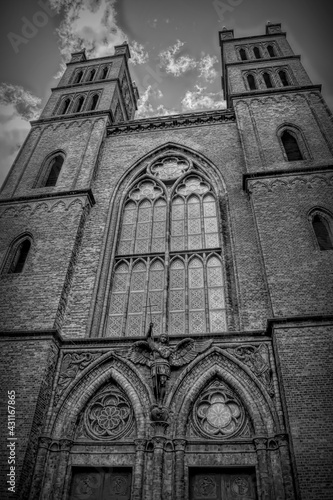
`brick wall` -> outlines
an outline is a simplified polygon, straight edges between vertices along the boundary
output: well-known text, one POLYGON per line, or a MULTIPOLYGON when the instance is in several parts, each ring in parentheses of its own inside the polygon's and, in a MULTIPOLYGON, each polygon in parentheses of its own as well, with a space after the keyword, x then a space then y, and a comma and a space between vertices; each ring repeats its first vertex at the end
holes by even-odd
POLYGON ((290 328, 286 327, 275 328, 274 335, 275 348, 279 365, 278 369, 285 400, 285 408, 291 433, 298 481, 302 500, 331 500, 333 496, 333 418, 333 405, 332 401, 333 385, 332 367, 333 359, 333 345, 332 341, 333 325, 318 325, 314 324, 310 326, 300 325, 294 325, 290 328))
POLYGON ((38 438, 42 430, 46 417, 51 395, 54 371, 58 354, 58 350, 56 344, 50 335, 42 336, 36 337, 9 337, 2 338, 0 354, 0 374, 2 390, 2 403, 0 407, 0 415, 2 431, 0 441, 1 448, 0 459, 1 480, 0 485, 0 495, 3 500, 17 498, 7 490, 8 486, 4 480, 5 476, 9 472, 8 468, 7 427, 7 397, 8 391, 15 390, 16 421, 15 434, 17 438, 16 445, 16 492, 20 494, 16 496, 22 500, 27 498, 37 450, 38 438))

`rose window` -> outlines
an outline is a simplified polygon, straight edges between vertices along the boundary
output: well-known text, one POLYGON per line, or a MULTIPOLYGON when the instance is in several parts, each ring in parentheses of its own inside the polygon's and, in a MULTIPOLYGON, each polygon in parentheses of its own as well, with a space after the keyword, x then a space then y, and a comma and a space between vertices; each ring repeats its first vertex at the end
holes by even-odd
POLYGON ((115 387, 110 389, 95 397, 85 412, 85 423, 89 436, 95 439, 117 439, 125 434, 131 427, 133 423, 133 414, 132 409, 126 397, 115 387))
POLYGON ((200 432, 211 437, 224 438, 229 437, 237 433, 243 425, 244 421, 244 412, 240 404, 236 398, 227 391, 222 389, 213 389, 205 393, 196 404, 194 408, 194 420, 200 432))

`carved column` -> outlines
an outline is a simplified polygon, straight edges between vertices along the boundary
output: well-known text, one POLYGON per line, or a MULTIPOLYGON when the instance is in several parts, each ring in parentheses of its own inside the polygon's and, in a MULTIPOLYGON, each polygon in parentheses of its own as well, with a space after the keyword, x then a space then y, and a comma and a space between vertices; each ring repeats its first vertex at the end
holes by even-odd
POLYGON ((164 451, 164 455, 163 486, 163 495, 164 500, 169 500, 173 499, 174 472, 174 446, 172 441, 168 440, 165 444, 164 451))
POLYGON ((143 490, 143 499, 148 500, 152 500, 152 488, 153 468, 154 448, 154 444, 152 441, 148 441, 147 443, 145 455, 145 478, 143 490))
POLYGON ((257 437, 259 438, 254 438, 254 442, 256 450, 258 464, 259 470, 260 486, 261 500, 271 500, 270 489, 270 485, 268 469, 267 462, 267 438, 261 437, 257 437))
POLYGON ((153 500, 162 500, 162 492, 163 470, 163 464, 164 444, 167 439, 163 436, 158 436, 153 436, 152 440, 154 444, 154 455, 153 462, 154 460, 153 483, 153 500))
POLYGON ((174 439, 175 455, 175 500, 183 500, 185 497, 185 463, 184 465, 185 454, 186 440, 182 439, 174 439))
POLYGON ((267 446, 267 454, 269 458, 270 474, 273 484, 273 490, 275 494, 275 500, 285 500, 285 496, 280 457, 278 440, 274 438, 269 438, 267 446))
POLYGON ((280 434, 275 437, 278 439, 280 456, 282 472, 285 492, 285 496, 286 500, 294 500, 295 496, 293 477, 289 449, 288 436, 285 434, 280 434))
POLYGON ((58 466, 60 447, 59 441, 52 441, 51 445, 50 445, 47 459, 45 463, 45 472, 44 479, 42 487, 42 493, 41 498, 49 499, 52 498, 52 493, 54 485, 54 479, 58 466))
POLYGON ((29 498, 29 500, 38 500, 41 490, 44 474, 46 461, 49 447, 52 441, 51 437, 41 436, 39 439, 39 446, 36 459, 34 473, 29 498))
POLYGON ((69 456, 71 448, 74 442, 68 439, 63 439, 59 441, 60 450, 58 456, 58 466, 52 492, 52 498, 55 500, 59 500, 62 496, 65 479, 69 456))
POLYGON ((144 455, 146 444, 146 440, 140 439, 135 440, 136 448, 136 455, 134 472, 133 483, 133 500, 141 500, 142 498, 143 479, 144 461, 145 456, 144 455))

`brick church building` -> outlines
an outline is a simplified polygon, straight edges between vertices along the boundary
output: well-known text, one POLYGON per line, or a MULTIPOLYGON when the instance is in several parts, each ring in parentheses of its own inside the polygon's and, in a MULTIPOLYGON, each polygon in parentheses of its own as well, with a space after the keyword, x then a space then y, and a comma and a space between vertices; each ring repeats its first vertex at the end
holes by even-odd
POLYGON ((267 24, 265 35, 237 38, 225 27, 219 34, 226 109, 134 120, 139 94, 128 69, 129 45, 118 45, 113 56, 87 60, 84 51, 73 54, 66 70, 21 149, 0 193, 1 386, 3 390, 1 447, 1 498, 28 500, 329 500, 333 499, 332 472, 333 409, 332 396, 333 249, 333 118, 321 94, 321 86, 313 84, 278 24, 267 24), (15 469, 10 470, 8 441, 13 447, 15 469), (8 421, 7 392, 15 413, 8 421), (15 494, 8 488, 13 480, 15 494))

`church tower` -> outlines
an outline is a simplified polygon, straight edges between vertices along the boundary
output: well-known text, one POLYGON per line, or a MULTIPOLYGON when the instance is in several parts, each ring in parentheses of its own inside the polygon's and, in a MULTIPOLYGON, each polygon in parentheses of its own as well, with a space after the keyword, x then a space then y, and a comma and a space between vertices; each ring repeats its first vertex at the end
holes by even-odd
MULTIPOLYGON (((321 95, 321 86, 313 84, 289 45, 280 24, 267 24, 264 35, 236 38, 232 29, 219 32, 226 109, 134 120, 139 95, 128 70, 129 45, 116 46, 114 56, 88 60, 83 51, 75 53, 19 153, 0 193, 1 378, 15 412, 2 438, 1 468, 9 474, 7 484, 1 485, 0 498, 12 498, 11 480, 19 500, 109 500, 236 500, 331 500, 332 378, 329 362, 332 339, 333 216, 332 191, 333 134, 332 117, 321 95), (8 470, 8 441, 15 451, 15 470, 8 470)), ((7 413, 1 410, 3 429, 7 427, 7 413)))

